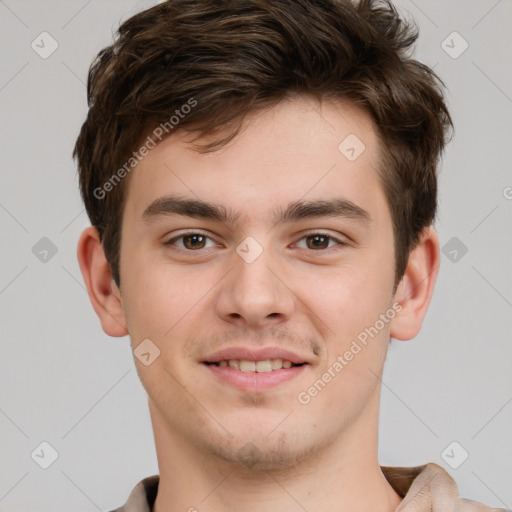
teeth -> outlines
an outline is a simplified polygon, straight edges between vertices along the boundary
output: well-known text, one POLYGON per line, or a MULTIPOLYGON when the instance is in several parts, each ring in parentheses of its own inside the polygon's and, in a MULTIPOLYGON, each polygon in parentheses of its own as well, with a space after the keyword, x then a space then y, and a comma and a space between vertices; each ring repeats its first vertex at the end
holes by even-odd
POLYGON ((256 369, 256 363, 252 361, 250 361, 240 360, 240 370, 244 372, 254 372, 256 369))
POLYGON ((219 367, 228 367, 245 372, 256 372, 260 373, 269 372, 274 370, 287 369, 292 367, 292 362, 288 360, 276 359, 270 360, 253 361, 243 360, 228 360, 230 361, 223 360, 216 363, 219 367))
POLYGON ((271 362, 270 360, 264 360, 262 361, 258 361, 255 366, 255 368, 257 372, 268 372, 272 371, 271 362))
POLYGON ((282 359, 275 359, 271 361, 271 366, 272 370, 277 370, 282 368, 283 364, 283 363, 282 359))

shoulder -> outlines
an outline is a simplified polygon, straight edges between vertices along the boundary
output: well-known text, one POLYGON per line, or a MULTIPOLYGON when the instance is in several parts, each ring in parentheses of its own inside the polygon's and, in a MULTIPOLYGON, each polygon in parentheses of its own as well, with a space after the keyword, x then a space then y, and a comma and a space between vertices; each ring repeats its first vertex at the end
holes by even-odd
POLYGON ((512 512, 511 510, 502 508, 492 508, 480 502, 464 498, 459 496, 458 487, 449 473, 442 467, 434 463, 429 463, 424 466, 422 473, 431 484, 432 488, 432 497, 435 504, 441 509, 445 499, 453 502, 452 508, 453 512, 512 512))
POLYGON ((511 509, 497 508, 493 508, 479 502, 463 498, 459 498, 457 502, 457 512, 511 512, 511 509))
POLYGON ((403 499, 395 512, 423 512, 427 510, 434 512, 512 512, 507 509, 489 507, 479 502, 460 497, 456 482, 445 469, 434 463, 428 463, 422 466, 410 467, 393 467, 381 466, 382 471, 393 488, 403 499))
POLYGON ((152 475, 154 476, 147 477, 137 483, 130 494, 125 504, 109 512, 151 512, 158 491, 159 479, 159 475, 152 475))

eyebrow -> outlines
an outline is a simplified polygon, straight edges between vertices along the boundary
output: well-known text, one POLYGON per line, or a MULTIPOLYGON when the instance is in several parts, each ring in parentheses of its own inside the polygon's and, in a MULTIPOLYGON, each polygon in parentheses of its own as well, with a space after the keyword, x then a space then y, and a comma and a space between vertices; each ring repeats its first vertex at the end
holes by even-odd
MULTIPOLYGON (((371 223, 371 217, 367 211, 347 199, 341 198, 335 198, 327 200, 300 200, 289 203, 285 209, 279 208, 274 212, 273 220, 276 225, 312 218, 325 217, 341 217, 355 220, 365 224, 371 223)), ((178 215, 196 218, 212 219, 230 225, 236 225, 240 218, 240 213, 221 205, 200 200, 183 198, 175 195, 168 195, 154 200, 144 211, 142 215, 143 220, 148 221, 160 216, 178 215)))

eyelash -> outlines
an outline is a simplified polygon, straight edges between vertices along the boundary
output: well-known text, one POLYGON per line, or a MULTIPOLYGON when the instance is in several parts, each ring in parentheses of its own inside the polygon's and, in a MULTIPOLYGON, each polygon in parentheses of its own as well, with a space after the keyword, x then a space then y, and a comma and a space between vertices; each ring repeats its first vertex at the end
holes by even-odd
MULTIPOLYGON (((302 236, 299 240, 300 241, 306 238, 316 236, 321 236, 333 241, 337 242, 337 246, 324 248, 325 249, 317 249, 319 250, 309 249, 315 252, 322 253, 330 249, 335 249, 338 246, 344 246, 348 245, 347 243, 326 233, 314 231, 306 234, 302 236)), ((172 246, 176 241, 188 236, 195 235, 199 235, 204 237, 213 241, 213 239, 206 234, 199 231, 190 231, 182 234, 171 239, 164 243, 165 246, 172 246)), ((200 252, 206 248, 202 248, 195 250, 188 249, 186 248, 178 247, 178 249, 188 252, 192 253, 196 252, 200 252)))

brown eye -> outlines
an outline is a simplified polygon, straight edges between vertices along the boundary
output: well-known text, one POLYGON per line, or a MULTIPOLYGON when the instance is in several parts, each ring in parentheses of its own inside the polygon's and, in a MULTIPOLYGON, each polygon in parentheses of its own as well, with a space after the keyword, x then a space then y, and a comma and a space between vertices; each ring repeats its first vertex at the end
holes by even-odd
POLYGON ((216 244, 207 236, 201 233, 188 233, 175 237, 164 243, 164 245, 172 246, 176 246, 181 249, 192 251, 196 251, 202 249, 211 247, 216 244), (211 245, 207 246, 208 241, 211 245))
POLYGON ((305 249, 310 249, 316 252, 326 251, 329 249, 335 250, 340 249, 347 244, 341 240, 337 239, 330 235, 323 233, 318 232, 303 236, 299 241, 298 246, 305 249))
POLYGON ((324 235, 318 234, 314 235, 310 235, 306 237, 307 243, 308 248, 313 249, 324 249, 328 247, 330 237, 324 235))
POLYGON ((206 238, 205 236, 198 234, 193 234, 191 235, 187 235, 183 237, 184 242, 184 246, 188 249, 192 249, 203 248, 206 238))

